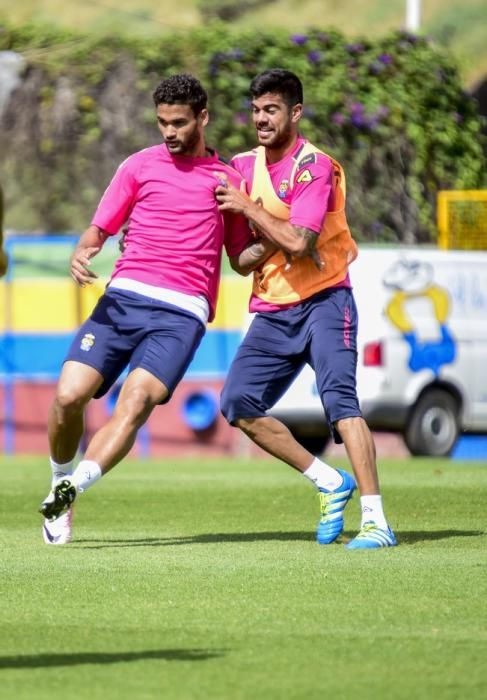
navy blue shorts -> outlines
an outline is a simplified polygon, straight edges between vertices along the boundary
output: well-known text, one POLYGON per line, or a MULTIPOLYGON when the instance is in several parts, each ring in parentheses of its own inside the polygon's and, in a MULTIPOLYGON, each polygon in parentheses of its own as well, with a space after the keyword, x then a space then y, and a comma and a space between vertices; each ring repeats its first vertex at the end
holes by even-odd
POLYGON ((89 319, 82 325, 73 341, 65 361, 72 360, 91 366, 103 375, 104 381, 94 398, 103 397, 128 365, 129 369, 142 368, 151 373, 167 387, 169 394, 164 403, 168 401, 175 388, 184 375, 205 333, 205 326, 193 315, 163 302, 130 292, 108 288, 98 302, 89 319))
POLYGON ((343 418, 361 416, 356 390, 357 345, 357 312, 352 290, 345 287, 327 289, 296 306, 277 312, 257 313, 237 353, 228 373, 221 397, 221 411, 231 424, 238 418, 262 417, 280 399, 306 363, 314 369, 318 391, 329 423, 336 442, 342 441, 332 424, 343 418))

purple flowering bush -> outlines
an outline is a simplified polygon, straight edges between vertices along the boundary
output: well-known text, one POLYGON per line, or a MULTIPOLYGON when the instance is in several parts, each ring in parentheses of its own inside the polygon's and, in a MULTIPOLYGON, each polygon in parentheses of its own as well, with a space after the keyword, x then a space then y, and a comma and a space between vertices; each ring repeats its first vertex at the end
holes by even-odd
POLYGON ((251 125, 242 124, 239 132, 228 117, 230 113, 241 112, 248 84, 256 72, 277 65, 292 70, 303 80, 306 107, 301 124, 304 135, 342 163, 347 175, 348 216, 357 240, 378 241, 434 242, 436 238, 436 198, 439 189, 473 189, 485 186, 485 152, 482 145, 481 124, 474 102, 462 89, 457 69, 451 57, 424 39, 404 32, 397 32, 374 42, 363 40, 350 43, 338 32, 313 29, 304 35, 275 31, 268 35, 243 35, 238 44, 244 55, 236 62, 229 59, 220 62, 218 72, 210 76, 211 103, 217 114, 217 121, 213 120, 212 136, 225 154, 247 149, 255 143, 251 125))
POLYGON ((399 31, 378 40, 349 41, 337 31, 314 28, 303 34, 290 34, 283 30, 242 31, 217 22, 193 31, 162 36, 159 40, 96 39, 47 30, 32 26, 19 29, 0 28, 0 50, 14 50, 25 54, 27 64, 20 84, 4 110, 0 126, 0 176, 8 202, 21 197, 23 211, 37 217, 39 229, 62 231, 83 228, 117 164, 128 154, 159 140, 150 94, 162 77, 183 70, 197 75, 210 93, 209 140, 225 158, 254 146, 255 140, 250 117, 249 82, 258 72, 271 67, 283 67, 298 73, 306 91, 301 133, 342 163, 347 176, 348 216, 357 240, 378 241, 435 242, 436 236, 436 197, 439 189, 475 189, 487 186, 482 125, 474 102, 462 88, 457 68, 451 56, 426 39, 399 31))

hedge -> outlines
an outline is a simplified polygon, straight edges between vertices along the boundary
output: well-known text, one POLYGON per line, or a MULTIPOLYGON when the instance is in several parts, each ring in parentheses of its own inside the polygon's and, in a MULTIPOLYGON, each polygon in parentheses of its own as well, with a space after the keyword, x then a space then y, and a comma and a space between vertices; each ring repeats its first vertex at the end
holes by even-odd
POLYGON ((213 23, 201 29, 161 36, 158 40, 130 40, 117 37, 95 38, 31 25, 16 29, 0 23, 0 51, 10 50, 21 53, 27 61, 20 85, 11 96, 2 118, 0 178, 6 195, 8 228, 54 231, 80 230, 87 224, 100 196, 119 162, 129 154, 158 140, 151 94, 158 82, 172 72, 190 71, 201 79, 209 92, 211 119, 207 138, 225 158, 255 145, 249 110, 248 86, 253 75, 274 65, 290 69, 299 74, 305 86, 305 108, 302 129, 304 135, 342 162, 348 178, 348 216, 357 241, 434 242, 436 238, 435 211, 437 190, 485 188, 485 154, 481 122, 475 101, 463 90, 454 58, 426 38, 399 31, 375 41, 349 41, 337 31, 314 28, 305 34, 290 35, 284 30, 254 32, 229 29, 228 25, 213 23))

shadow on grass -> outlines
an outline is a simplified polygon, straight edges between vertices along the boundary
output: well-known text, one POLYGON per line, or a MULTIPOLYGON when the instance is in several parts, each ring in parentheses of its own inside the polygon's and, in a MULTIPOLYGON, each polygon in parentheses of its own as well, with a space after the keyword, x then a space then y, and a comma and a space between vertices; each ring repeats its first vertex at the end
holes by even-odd
POLYGON ((265 541, 313 541, 316 535, 312 532, 257 532, 255 533, 216 533, 176 537, 163 537, 124 539, 80 539, 70 544, 70 548, 77 545, 81 545, 88 549, 95 549, 107 547, 158 546, 170 546, 194 544, 212 544, 265 541))
POLYGON ((423 531, 413 531, 395 532, 395 534, 399 544, 414 544, 419 542, 440 540, 463 537, 479 537, 487 534, 485 531, 477 530, 451 530, 423 531))
MULTIPOLYGON (((280 532, 230 533, 216 533, 176 537, 162 537, 123 539, 81 539, 70 544, 70 548, 74 548, 78 545, 86 549, 95 549, 125 547, 139 547, 148 546, 156 547, 199 544, 211 544, 266 541, 315 541, 315 533, 311 531, 293 532, 280 532)), ((399 544, 414 544, 420 542, 432 541, 462 537, 479 537, 485 535, 486 531, 476 530, 452 530, 420 531, 414 531, 394 532, 399 544)), ((338 543, 345 543, 355 536, 357 532, 344 532, 338 543)))
POLYGON ((111 664, 131 662, 142 660, 184 661, 204 661, 224 656, 225 652, 221 650, 195 649, 163 649, 134 652, 106 653, 102 652, 84 653, 43 654, 20 656, 0 656, 0 670, 7 669, 39 668, 98 664, 111 664))

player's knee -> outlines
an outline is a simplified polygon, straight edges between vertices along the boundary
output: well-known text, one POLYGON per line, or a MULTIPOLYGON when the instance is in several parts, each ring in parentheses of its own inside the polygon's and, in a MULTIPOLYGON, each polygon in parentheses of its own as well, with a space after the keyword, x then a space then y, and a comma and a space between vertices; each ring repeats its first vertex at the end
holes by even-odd
POLYGON ((84 393, 80 392, 78 387, 64 385, 60 385, 57 390, 55 400, 55 406, 58 412, 61 412, 67 415, 78 413, 83 410, 89 398, 84 393))
POLYGON ((352 437, 360 431, 362 433, 371 433, 363 417, 359 415, 355 415, 337 419, 334 424, 335 428, 342 437, 349 435, 352 437))
POLYGON ((222 414, 232 426, 242 427, 241 422, 245 420, 242 416, 252 416, 257 412, 253 401, 249 398, 244 396, 239 392, 234 393, 230 392, 223 392, 221 398, 221 403, 220 405, 222 414))
POLYGON ((243 429, 242 421, 252 420, 257 417, 265 415, 266 409, 262 404, 259 396, 254 396, 251 391, 245 391, 245 387, 239 386, 237 382, 227 382, 222 391, 220 402, 220 406, 222 414, 231 425, 239 427, 243 429))
POLYGON ((231 385, 224 384, 220 398, 220 408, 221 412, 227 421, 231 424, 233 424, 235 419, 235 411, 234 409, 237 403, 238 399, 238 395, 231 385))
POLYGON ((233 425, 241 430, 246 435, 251 439, 255 441, 262 432, 262 424, 265 417, 238 417, 233 420, 233 425))
POLYGON ((335 424, 339 421, 344 419, 361 416, 361 412, 358 400, 356 394, 348 394, 332 391, 326 393, 324 404, 326 408, 326 413, 330 423, 335 424))

